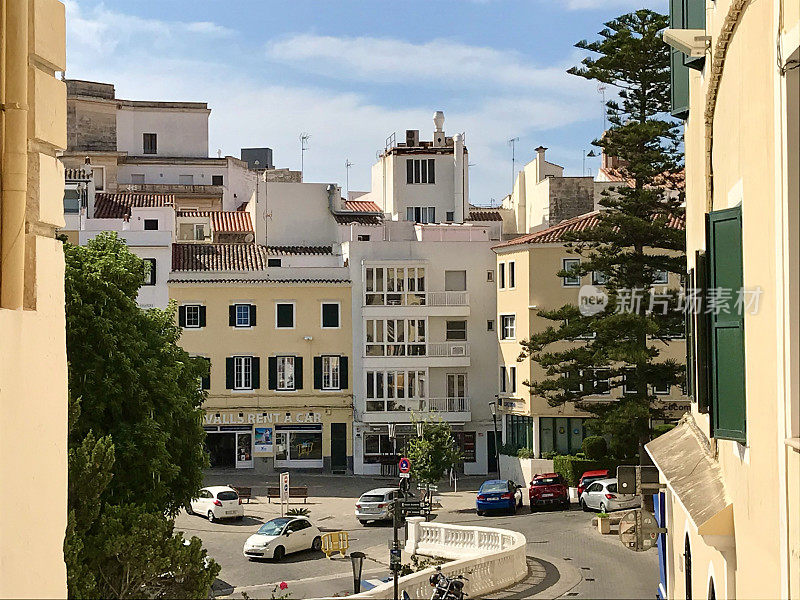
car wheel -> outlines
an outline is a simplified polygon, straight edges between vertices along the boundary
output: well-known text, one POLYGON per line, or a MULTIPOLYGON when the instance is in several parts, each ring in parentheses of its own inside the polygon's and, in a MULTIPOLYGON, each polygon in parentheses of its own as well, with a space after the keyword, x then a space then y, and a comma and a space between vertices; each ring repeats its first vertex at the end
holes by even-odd
POLYGON ((210 522, 212 523, 216 521, 213 511, 209 511, 207 516, 209 521, 210 522))
POLYGON ((603 513, 607 513, 605 504, 601 502, 600 507, 600 512, 603 513))
POLYGON ((478 516, 483 516, 485 514, 484 511, 480 510, 477 510, 476 512, 478 516))
POLYGON ((535 512, 535 508, 536 508, 534 503, 532 501, 530 504, 530 511, 531 513, 535 512))
POLYGON ((281 561, 284 558, 285 554, 285 548, 282 546, 277 546, 274 551, 273 554, 273 560, 277 562, 281 561))
POLYGON ((368 522, 367 520, 363 520, 359 519, 360 524, 363 526, 367 526, 368 522))
POLYGON ((185 508, 186 513, 191 516, 196 514, 194 512, 192 509, 190 504, 187 504, 185 508))
POLYGON ((583 499, 580 499, 579 501, 579 505, 582 510, 582 511, 587 512, 589 511, 589 509, 586 505, 583 499))
POLYGON ((318 552, 321 551, 322 547, 322 542, 321 537, 317 536, 318 537, 315 537, 312 543, 311 549, 318 552))

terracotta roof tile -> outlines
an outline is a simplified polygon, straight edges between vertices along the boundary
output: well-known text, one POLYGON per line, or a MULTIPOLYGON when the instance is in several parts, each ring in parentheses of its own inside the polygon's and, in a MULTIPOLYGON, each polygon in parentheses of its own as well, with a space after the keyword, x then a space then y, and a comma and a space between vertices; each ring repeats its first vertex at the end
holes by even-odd
POLYGON ((250 213, 237 211, 180 211, 177 216, 184 217, 207 217, 211 219, 212 229, 218 232, 254 232, 250 213))
POLYGON ((373 202, 369 201, 345 201, 345 209, 349 211, 358 212, 371 212, 378 213, 382 214, 382 209, 378 205, 373 202))
POLYGON ((213 243, 209 244, 183 243, 175 243, 172 247, 172 271, 216 272, 233 271, 243 272, 264 270, 267 266, 267 260, 270 256, 309 255, 318 254, 332 254, 332 248, 328 246, 315 247, 309 246, 287 246, 271 247, 249 243, 213 243))
POLYGON ((276 256, 303 255, 328 255, 332 254, 332 246, 265 246, 269 255, 276 256))
POLYGON ((487 210, 471 210, 466 220, 469 221, 502 221, 502 217, 499 212, 495 211, 487 210))
POLYGON ((97 192, 95 196, 95 208, 93 218, 126 218, 130 216, 132 207, 161 207, 174 205, 174 195, 170 194, 155 194, 133 193, 124 192, 122 193, 113 193, 97 192))
POLYGON ((340 213, 334 215, 334 219, 341 224, 345 224, 356 223, 366 225, 380 225, 382 222, 382 217, 378 215, 349 215, 340 213))

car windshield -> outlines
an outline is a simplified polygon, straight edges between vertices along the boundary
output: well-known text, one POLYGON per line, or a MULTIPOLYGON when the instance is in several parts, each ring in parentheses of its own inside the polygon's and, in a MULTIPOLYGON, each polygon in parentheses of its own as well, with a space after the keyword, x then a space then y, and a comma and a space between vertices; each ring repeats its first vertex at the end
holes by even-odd
POLYGON ((550 485, 559 483, 559 479, 556 477, 546 477, 542 478, 538 478, 533 481, 533 485, 550 485))
POLYGON ((505 482, 487 482, 482 485, 480 491, 484 493, 501 492, 508 492, 508 484, 505 482))
POLYGON ((380 502, 384 501, 384 496, 375 494, 365 494, 360 498, 360 502, 380 502))
POLYGON ((268 535, 275 536, 280 534, 286 524, 292 520, 288 518, 276 518, 278 519, 273 519, 265 523, 259 528, 258 533, 264 535, 268 535))
POLYGON ((217 498, 222 501, 238 500, 238 494, 233 491, 222 491, 217 494, 217 498))

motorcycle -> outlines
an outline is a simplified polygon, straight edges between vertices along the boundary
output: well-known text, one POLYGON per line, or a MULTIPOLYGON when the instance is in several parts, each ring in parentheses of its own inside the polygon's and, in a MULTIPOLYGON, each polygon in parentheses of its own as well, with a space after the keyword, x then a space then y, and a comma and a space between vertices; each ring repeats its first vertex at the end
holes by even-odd
MULTIPOLYGON (((467 595, 463 590, 464 584, 468 579, 461 575, 449 577, 441 572, 441 568, 438 566, 436 572, 431 575, 429 579, 430 584, 434 589, 432 594, 429 600, 464 600, 467 595)), ((407 592, 403 591, 402 596, 403 600, 411 600, 407 592)))

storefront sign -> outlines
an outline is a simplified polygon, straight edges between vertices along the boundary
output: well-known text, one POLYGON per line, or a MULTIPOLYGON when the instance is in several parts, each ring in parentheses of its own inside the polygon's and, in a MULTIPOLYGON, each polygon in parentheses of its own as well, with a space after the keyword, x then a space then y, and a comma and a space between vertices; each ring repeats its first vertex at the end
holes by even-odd
POLYGON ((315 412, 278 412, 266 413, 262 412, 248 411, 249 412, 229 413, 224 413, 206 412, 204 415, 204 425, 211 425, 261 424, 290 424, 297 423, 301 424, 322 422, 322 414, 315 412))
POLYGON ((267 428, 257 427, 254 430, 255 434, 254 452, 273 452, 273 428, 267 428))

